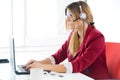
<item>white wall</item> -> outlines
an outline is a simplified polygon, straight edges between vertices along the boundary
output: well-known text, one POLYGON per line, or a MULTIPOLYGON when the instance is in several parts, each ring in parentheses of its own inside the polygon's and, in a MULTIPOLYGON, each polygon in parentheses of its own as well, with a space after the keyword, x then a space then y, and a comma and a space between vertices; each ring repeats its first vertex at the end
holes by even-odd
MULTIPOLYGON (((59 44, 61 45, 66 39, 66 35, 65 24, 64 25, 65 19, 64 10, 66 6, 67 5, 73 1, 79 1, 77 0, 53 0, 55 1, 54 4, 56 5, 49 6, 54 2, 47 0, 40 2, 42 0, 1 0, 0 3, 1 4, 0 11, 0 49, 1 47, 0 52, 1 53, 5 52, 9 50, 9 36, 13 30, 13 32, 16 40, 16 46, 19 47, 30 46, 34 47, 38 46, 42 46, 41 43, 45 44, 45 42, 42 42, 41 34, 42 36, 44 32, 41 31, 45 31, 44 37, 45 35, 46 37, 46 39, 42 41, 46 41, 46 45, 50 45, 55 44, 53 45, 59 44), (45 10, 46 14, 44 15, 43 16, 45 20, 51 24, 49 30, 54 29, 52 32, 47 33, 46 32, 48 29, 46 31, 42 29, 41 28, 40 24, 46 29, 49 26, 43 25, 41 24, 45 23, 39 19, 42 17, 39 17, 43 11, 41 10, 45 10), (41 4, 45 3, 49 5, 43 6, 46 8, 42 9, 44 8, 40 6, 39 3, 41 4), (49 13, 49 7, 53 7, 55 8, 50 8, 51 10, 49 13), (35 24, 38 23, 37 26, 34 26, 33 24, 37 25, 35 24), (50 16, 54 16, 54 20, 52 17, 50 16), (35 13, 33 14, 31 16, 31 13, 35 13), (55 25, 57 25, 56 29, 55 27, 55 25), (42 34, 40 33, 37 32, 42 32, 42 34), (29 27, 32 26, 33 25, 33 27, 29 27), (55 35, 54 36, 52 35, 55 34, 55 35), (59 36, 61 38, 58 38, 59 36), (47 9, 48 7, 48 11, 47 9), (57 11, 56 9, 57 7, 57 11), (37 19, 38 17, 38 21, 37 19), (32 24, 31 22, 32 20, 32 24), (38 22, 40 21, 40 23, 38 22), (55 33, 57 33, 56 35, 55 33), (52 37, 50 37, 51 35, 52 37), (57 35, 58 37, 56 37, 57 35), (63 37, 64 35, 65 37, 63 37), (49 39, 47 39, 48 37, 49 39), (49 40, 49 42, 47 41, 49 40), (38 10, 35 10, 36 9, 38 10), (39 12, 40 11, 42 12, 39 12), (51 26, 52 25, 54 26, 51 26), (6 49, 7 47, 7 50, 6 49)), ((98 29, 104 34, 105 38, 106 41, 119 42, 120 42, 119 33, 120 32, 119 29, 120 24, 119 23, 120 15, 119 17, 120 12, 120 8, 119 10, 120 4, 119 6, 120 0, 87 0, 87 2, 90 6, 92 10, 94 17, 94 21, 97 28, 98 29)))
POLYGON ((91 7, 94 18, 94 21, 97 28, 104 34, 106 41, 119 42, 120 42, 120 28, 119 30, 120 26, 120 19, 119 21, 120 17, 120 7, 119 3, 120 5, 120 0, 88 0, 87 2, 89 5, 91 7))

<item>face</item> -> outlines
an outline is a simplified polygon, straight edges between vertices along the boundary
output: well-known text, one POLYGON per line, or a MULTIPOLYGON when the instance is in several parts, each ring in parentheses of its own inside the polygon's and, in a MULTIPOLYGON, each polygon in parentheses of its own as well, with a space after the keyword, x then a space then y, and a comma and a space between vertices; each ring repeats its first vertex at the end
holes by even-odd
POLYGON ((68 8, 66 14, 67 25, 68 25, 70 29, 73 29, 74 27, 73 17, 72 13, 68 8))
POLYGON ((74 22, 73 21, 75 20, 72 13, 68 8, 66 14, 67 25, 68 25, 70 29, 74 29, 78 30, 78 27, 79 29, 81 25, 79 24, 81 23, 80 20, 78 20, 74 22))

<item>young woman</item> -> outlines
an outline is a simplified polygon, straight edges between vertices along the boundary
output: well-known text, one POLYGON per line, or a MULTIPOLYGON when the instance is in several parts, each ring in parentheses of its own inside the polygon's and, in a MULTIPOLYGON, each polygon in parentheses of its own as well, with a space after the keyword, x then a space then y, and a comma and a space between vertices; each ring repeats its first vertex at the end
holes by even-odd
POLYGON ((105 51, 105 42, 104 35, 99 31, 95 28, 93 21, 93 17, 91 11, 89 7, 85 2, 81 1, 77 2, 74 2, 68 5, 65 10, 66 20, 66 28, 71 30, 71 32, 68 38, 58 51, 54 54, 50 56, 50 57, 40 61, 32 60, 31 60, 25 65, 24 66, 26 70, 28 70, 32 68, 41 68, 45 70, 49 70, 62 73, 75 73, 79 72, 84 74, 95 79, 104 79, 109 78, 108 69, 107 70, 105 51), (68 63, 67 63, 59 64, 66 59, 67 57, 68 59, 68 63))

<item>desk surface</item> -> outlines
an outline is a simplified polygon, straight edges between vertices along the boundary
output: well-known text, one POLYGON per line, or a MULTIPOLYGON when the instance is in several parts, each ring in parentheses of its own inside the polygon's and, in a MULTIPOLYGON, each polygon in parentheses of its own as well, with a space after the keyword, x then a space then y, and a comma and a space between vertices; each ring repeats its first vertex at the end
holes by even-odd
MULTIPOLYGON (((1 63, 0 66, 0 80, 30 80, 30 75, 16 75, 13 71, 10 63, 1 63)), ((47 57, 49 55, 41 54, 30 54, 28 58, 28 54, 24 54, 24 57, 23 56, 21 53, 19 54, 17 54, 17 61, 18 59, 17 63, 21 63, 26 62, 33 57, 34 60, 34 58, 37 59, 42 59, 43 57, 47 57), (23 57, 25 59, 24 61, 23 59, 23 57), (21 57, 21 54, 22 55, 22 59, 21 57), (27 55, 27 59, 26 57, 27 55), (40 57, 41 55, 41 58, 40 57)), ((65 78, 66 79, 62 78, 59 80, 67 80, 65 79, 69 80, 67 79, 72 80, 87 80, 85 79, 90 80, 94 80, 82 74, 74 75, 76 74, 68 74, 70 75, 64 74, 66 75, 65 78)), ((52 76, 52 80, 57 80, 53 78, 56 78, 52 76)), ((46 79, 44 80, 48 80, 50 79, 46 79)), ((8 59, 10 58, 8 57, 7 57, 8 59)))
POLYGON ((4 63, 0 64, 0 80, 30 80, 30 79, 29 75, 16 75, 13 71, 11 67, 10 63, 4 63))
MULTIPOLYGON (((0 80, 31 80, 30 77, 30 75, 18 75, 14 73, 12 69, 10 64, 8 63, 3 63, 5 64, 0 64, 0 80)), ((88 77, 84 75, 79 73, 80 74, 63 74, 66 75, 62 78, 57 77, 53 76, 46 76, 45 74, 44 78, 46 78, 42 80, 50 80, 48 79, 52 80, 50 79, 55 80, 93 80, 93 79, 88 77)))

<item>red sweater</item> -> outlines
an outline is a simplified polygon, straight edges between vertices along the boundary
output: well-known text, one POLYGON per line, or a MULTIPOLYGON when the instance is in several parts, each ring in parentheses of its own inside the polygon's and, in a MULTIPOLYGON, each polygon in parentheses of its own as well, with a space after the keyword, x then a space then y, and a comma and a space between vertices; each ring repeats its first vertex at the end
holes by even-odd
POLYGON ((100 32, 97 30, 93 28, 89 25, 84 38, 83 42, 80 47, 78 51, 76 56, 73 59, 68 50, 68 47, 70 39, 72 32, 69 37, 62 46, 56 53, 52 55, 54 58, 56 62, 56 64, 58 64, 63 61, 67 58, 68 58, 68 61, 72 63, 73 73, 80 72, 86 75, 95 79, 106 79, 110 78, 108 72, 107 66, 106 63, 105 48, 105 42, 104 37, 101 32, 100 32))

